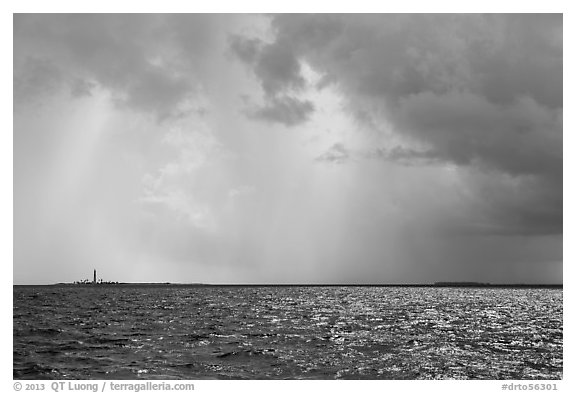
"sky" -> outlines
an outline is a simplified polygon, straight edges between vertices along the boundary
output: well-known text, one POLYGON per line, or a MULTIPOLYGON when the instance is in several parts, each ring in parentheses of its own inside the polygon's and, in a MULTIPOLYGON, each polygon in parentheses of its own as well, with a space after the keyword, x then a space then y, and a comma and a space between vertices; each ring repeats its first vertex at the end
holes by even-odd
POLYGON ((271 283, 426 283, 438 281, 476 281, 498 283, 562 283, 563 217, 563 22, 559 14, 282 14, 278 15, 108 14, 18 14, 14 16, 13 61, 13 103, 14 284, 68 282, 92 277, 93 268, 103 280, 134 282, 271 283))

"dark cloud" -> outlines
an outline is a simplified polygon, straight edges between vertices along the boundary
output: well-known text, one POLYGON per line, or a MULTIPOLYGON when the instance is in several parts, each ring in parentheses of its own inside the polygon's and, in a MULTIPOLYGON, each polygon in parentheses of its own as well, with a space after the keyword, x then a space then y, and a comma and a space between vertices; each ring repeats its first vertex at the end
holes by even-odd
POLYGON ((438 164, 442 161, 435 152, 428 150, 418 150, 397 146, 389 150, 383 149, 377 149, 367 154, 367 157, 371 158, 373 157, 405 165, 425 165, 438 164))
POLYGON ((272 96, 285 89, 301 90, 305 85, 305 81, 301 74, 301 67, 290 45, 284 45, 278 44, 276 45, 268 45, 263 48, 255 67, 256 74, 262 83, 262 86, 267 95, 272 96))
POLYGON ((75 78, 71 83, 70 88, 71 94, 75 97, 80 97, 89 96, 92 94, 92 90, 96 87, 94 83, 80 78, 75 78))
POLYGON ((231 35, 229 38, 229 44, 232 51, 238 58, 249 65, 254 66, 257 60, 262 49, 263 42, 257 38, 249 38, 241 36, 235 35, 231 35))
POLYGON ((241 36, 234 35, 230 37, 230 46, 232 51, 240 59, 253 68, 254 73, 260 82, 264 91, 268 97, 273 97, 284 91, 289 90, 297 91, 305 87, 306 83, 301 73, 301 67, 297 56, 289 42, 276 42, 272 44, 266 44, 260 40, 252 38, 245 38, 241 36))
POLYGON ((334 144, 322 154, 316 158, 317 161, 326 162, 330 162, 339 164, 351 161, 368 160, 377 159, 399 164, 403 166, 441 165, 446 163, 436 152, 429 150, 419 150, 400 146, 396 146, 389 148, 352 149, 340 142, 334 144))
POLYGON ((471 199, 471 220, 477 227, 471 227, 473 232, 479 232, 491 234, 532 236, 533 235, 554 235, 561 234, 563 230, 563 216, 562 183, 556 180, 535 176, 525 177, 517 177, 506 174, 483 173, 472 171, 468 171, 463 174, 469 178, 465 184, 468 188, 467 193, 471 199))
POLYGON ((526 175, 559 176, 562 171, 562 123, 560 119, 561 112, 541 106, 530 97, 520 97, 512 104, 504 106, 497 105, 480 96, 467 93, 453 93, 438 96, 432 93, 427 92, 409 96, 397 106, 398 111, 389 117, 394 120, 397 127, 405 134, 429 145, 434 154, 445 161, 464 166, 472 165, 483 166, 514 175, 526 175))
POLYGON ((156 113, 160 119, 179 115, 178 104, 184 101, 194 90, 190 81, 184 77, 166 75, 166 71, 159 67, 149 67, 146 69, 140 70, 141 74, 130 83, 123 88, 124 94, 117 99, 121 105, 148 112, 156 113))
POLYGON ((288 42, 294 52, 337 83, 350 94, 382 99, 390 103, 412 94, 428 91, 441 94, 456 90, 482 95, 500 103, 511 102, 520 95, 530 95, 538 102, 550 107, 561 107, 562 69, 562 15, 393 15, 329 15, 317 14, 313 15, 278 15, 272 22, 277 34, 276 41, 269 45, 278 45, 288 42))
POLYGON ((342 163, 348 161, 351 157, 351 153, 348 148, 347 148, 341 143, 335 143, 323 154, 316 158, 319 161, 331 162, 338 163, 342 163))
POLYGON ((306 81, 302 75, 300 62, 289 42, 276 42, 272 44, 267 44, 258 38, 248 38, 232 34, 229 38, 230 49, 237 57, 251 68, 260 83, 265 94, 264 98, 267 103, 258 108, 246 111, 250 117, 270 122, 277 122, 289 127, 305 122, 314 110, 314 106, 310 101, 298 99, 288 95, 300 91, 306 87, 306 81))
POLYGON ((41 97, 59 91, 64 78, 60 69, 49 60, 32 57, 28 57, 22 63, 19 74, 14 77, 14 98, 17 103, 27 102, 33 100, 37 97, 41 97))
POLYGON ((279 15, 272 20, 278 34, 274 46, 290 41, 290 48, 303 61, 307 62, 345 93, 349 105, 361 122, 373 125, 381 117, 392 120, 397 132, 427 143, 448 161, 463 164, 479 161, 511 173, 550 171, 544 167, 553 166, 557 172, 561 156, 562 58, 562 19, 561 15, 332 15, 279 15), (511 148, 518 152, 505 160, 499 150, 511 148), (514 163, 514 155, 521 163, 514 163))
MULTIPOLYGON (((284 14, 272 17, 275 40, 266 45, 279 53, 289 53, 290 63, 305 62, 321 75, 320 88, 331 86, 344 95, 349 111, 366 127, 378 130, 381 124, 390 124, 393 130, 406 144, 401 148, 376 147, 360 156, 375 157, 403 164, 447 164, 482 171, 494 178, 509 177, 514 181, 494 181, 476 189, 487 208, 483 212, 491 221, 487 225, 523 233, 562 232, 562 61, 562 14, 532 15, 441 15, 375 15, 294 15, 284 14), (519 189, 525 198, 518 198, 519 189), (488 187, 491 193, 482 192, 488 187)), ((342 161, 348 159, 344 145, 330 150, 320 159, 342 161)), ((284 71, 285 80, 278 86, 289 86, 298 74, 284 71)), ((276 74, 269 69, 269 78, 276 74)))
POLYGON ((286 126, 294 126, 302 123, 308 120, 309 116, 314 112, 314 105, 309 100, 300 100, 295 98, 283 96, 284 97, 272 97, 266 105, 247 111, 248 116, 252 118, 275 123, 273 122, 280 123, 286 126))
POLYGON ((48 59, 28 56, 21 60, 17 74, 14 77, 14 99, 17 106, 25 104, 38 103, 43 99, 50 96, 67 90, 72 96, 77 98, 91 95, 92 90, 96 85, 91 81, 69 75, 55 63, 48 59))
POLYGON ((54 89, 65 83, 74 95, 88 93, 92 86, 97 85, 111 92, 116 102, 121 106, 156 115, 160 118, 179 115, 186 100, 195 94, 197 88, 201 83, 202 62, 218 37, 212 33, 218 26, 216 17, 192 15, 184 17, 178 15, 62 14, 39 15, 19 14, 14 17, 15 62, 14 67, 16 94, 30 96, 48 88, 54 89), (31 61, 31 53, 37 64, 49 64, 60 73, 71 76, 69 80, 58 79, 46 73, 46 68, 32 68, 26 65, 31 61), (79 84, 79 80, 89 83, 79 84))

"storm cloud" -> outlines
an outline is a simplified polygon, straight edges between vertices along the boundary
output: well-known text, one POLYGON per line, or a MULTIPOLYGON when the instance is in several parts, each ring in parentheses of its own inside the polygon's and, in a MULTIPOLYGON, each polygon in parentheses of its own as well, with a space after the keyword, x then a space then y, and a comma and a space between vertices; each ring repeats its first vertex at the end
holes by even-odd
MULTIPOLYGON (((253 68, 266 92, 294 91, 303 86, 299 64, 306 63, 322 76, 320 89, 330 85, 343 94, 349 111, 368 129, 379 131, 389 127, 401 142, 391 146, 383 146, 356 153, 361 157, 381 158, 406 165, 440 163, 494 174, 491 186, 483 185, 501 193, 529 193, 532 203, 517 209, 512 223, 504 212, 511 206, 499 197, 486 196, 486 203, 495 204, 494 226, 512 226, 522 232, 534 230, 533 226, 541 222, 544 231, 561 232, 562 218, 562 15, 277 15, 272 20, 276 40, 266 43, 253 38, 235 38, 232 43, 239 57, 253 68), (259 64, 257 55, 277 60, 259 64), (532 220, 533 212, 538 212, 539 220, 532 220), (508 175, 514 180, 501 180, 508 175)), ((343 153, 350 148, 339 142, 319 158, 339 162, 346 158, 343 153)))

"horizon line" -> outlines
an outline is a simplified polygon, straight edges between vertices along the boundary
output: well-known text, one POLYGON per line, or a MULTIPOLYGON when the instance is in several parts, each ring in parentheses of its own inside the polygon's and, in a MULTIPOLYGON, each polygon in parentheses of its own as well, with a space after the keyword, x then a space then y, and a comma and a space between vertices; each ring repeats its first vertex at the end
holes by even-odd
POLYGON ((563 283, 497 283, 485 282, 463 281, 440 281, 431 283, 194 283, 172 282, 109 282, 95 283, 91 282, 83 283, 66 282, 50 283, 24 284, 17 284, 13 283, 13 286, 78 286, 76 287, 139 285, 174 286, 208 286, 255 287, 293 287, 297 286, 306 287, 343 287, 347 286, 354 287, 515 287, 558 287, 563 286, 563 283))

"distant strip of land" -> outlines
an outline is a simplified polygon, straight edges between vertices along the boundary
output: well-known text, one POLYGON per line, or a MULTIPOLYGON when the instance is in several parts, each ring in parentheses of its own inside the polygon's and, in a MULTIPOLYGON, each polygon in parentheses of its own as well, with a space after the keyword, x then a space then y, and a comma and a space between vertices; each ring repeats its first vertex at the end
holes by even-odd
POLYGON ((83 284, 71 283, 41 284, 15 284, 14 287, 63 287, 86 288, 107 288, 114 287, 137 288, 167 288, 216 288, 220 287, 233 288, 260 287, 408 287, 406 288, 419 287, 454 288, 536 288, 562 289, 564 284, 501 284, 470 282, 444 282, 413 284, 312 284, 214 284, 192 283, 139 283, 109 282, 107 283, 81 283, 83 284))

